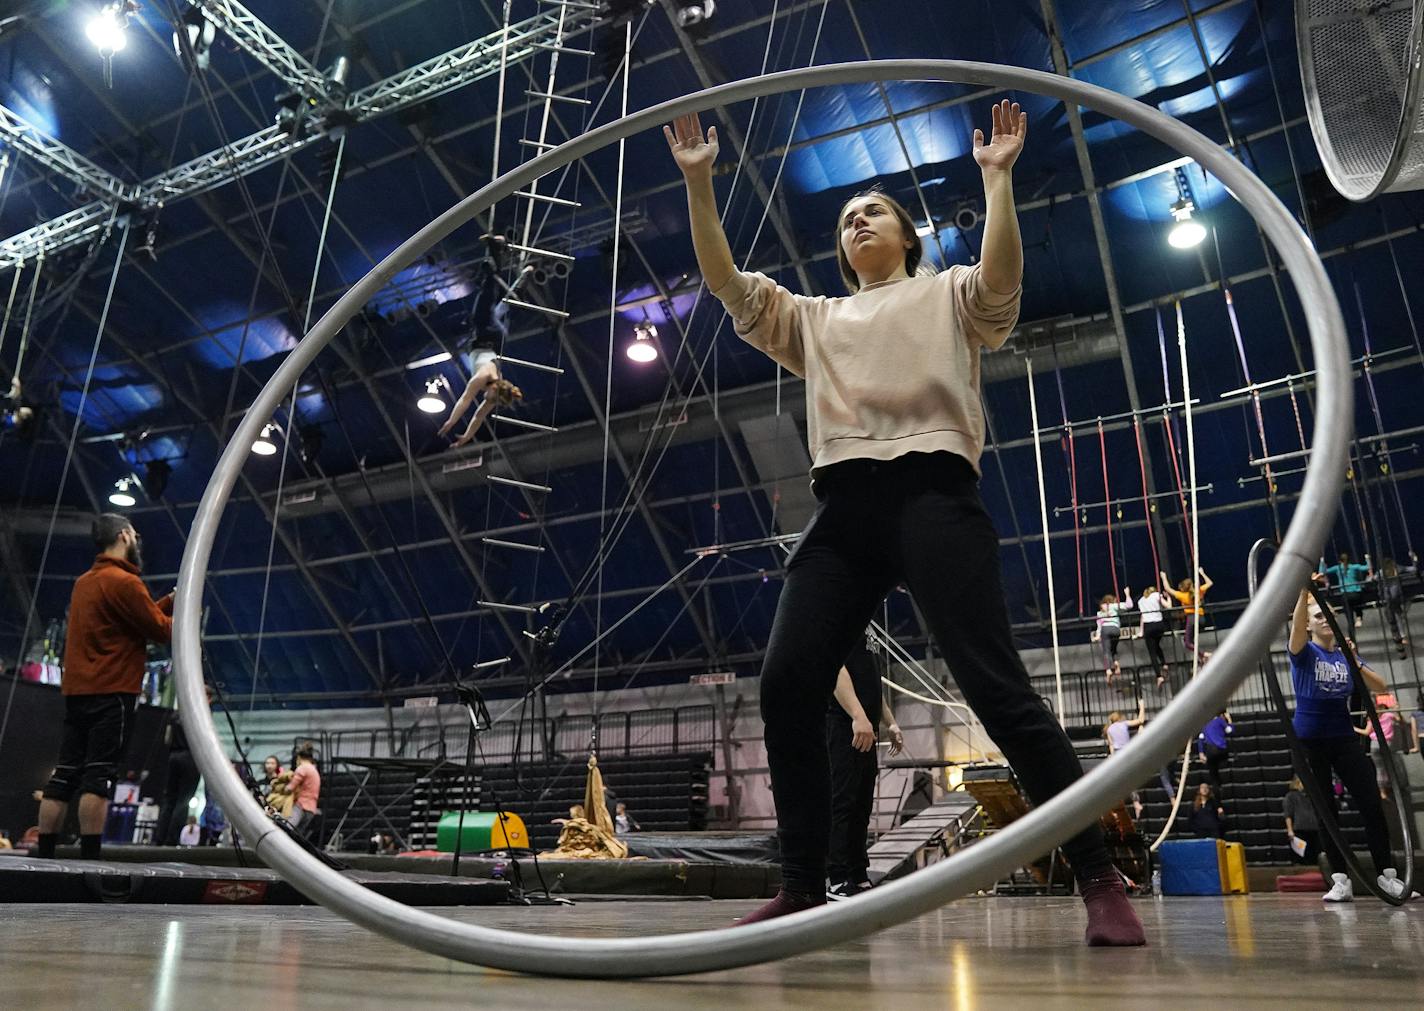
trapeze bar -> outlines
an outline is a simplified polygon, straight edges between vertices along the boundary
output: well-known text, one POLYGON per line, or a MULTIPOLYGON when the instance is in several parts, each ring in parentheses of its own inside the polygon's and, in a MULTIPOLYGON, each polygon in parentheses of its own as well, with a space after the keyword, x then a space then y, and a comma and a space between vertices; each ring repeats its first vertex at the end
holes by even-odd
MULTIPOLYGON (((1372 444, 1424 434, 1424 426, 1414 426, 1409 428, 1367 436, 1360 436, 1356 441, 1372 444)), ((1305 458, 1310 455, 1311 450, 1307 448, 1273 455, 1262 458, 1248 460, 1249 465, 1253 467, 1265 467, 1276 463, 1305 458)))
POLYGON ((508 541, 487 537, 481 537, 482 542, 494 546, 535 553, 543 553, 546 549, 541 545, 530 544, 508 541))
POLYGON ((530 614, 535 614, 540 610, 535 606, 511 604, 482 600, 478 600, 476 606, 498 611, 506 611, 530 614))
POLYGON ((511 657, 506 656, 502 658, 479 662, 472 665, 471 670, 476 671, 498 667, 507 664, 511 661, 511 657))
POLYGON ((551 6, 583 10, 596 11, 601 9, 597 4, 582 2, 582 0, 540 0, 540 2, 551 6))
POLYGON ((556 101, 560 101, 583 106, 588 106, 593 103, 589 100, 572 96, 567 96, 549 92, 542 92, 534 90, 525 90, 526 96, 543 99, 556 101))
POLYGON ((499 355, 497 360, 503 363, 507 363, 557 375, 563 375, 565 371, 561 368, 524 360, 505 355, 499 355))
POLYGON ((568 318, 570 314, 565 311, 520 300, 507 295, 502 301, 509 305, 543 313, 561 319, 568 318))
POLYGON ((187 739, 208 787, 259 858, 315 901, 380 935, 432 954, 508 971, 585 978, 669 976, 732 969, 861 939, 872 932, 929 913, 1057 847, 1176 754, 1255 668, 1317 560, 1338 512, 1348 460, 1353 402, 1347 331, 1330 279, 1311 242, 1268 185, 1212 140, 1155 108, 1084 81, 1021 67, 948 60, 869 60, 813 66, 735 81, 673 99, 579 134, 547 154, 513 169, 457 203, 396 248, 344 293, 280 362, 225 445, 195 512, 181 565, 174 611, 173 656, 180 708, 193 717, 187 739), (690 113, 804 89, 906 80, 954 83, 1033 93, 1087 107, 1197 160, 1253 217, 1293 283, 1319 372, 1311 465, 1276 559, 1252 600, 1208 663, 1144 730, 1119 760, 1106 762, 1009 826, 935 864, 846 902, 760 923, 691 933, 589 938, 516 933, 434 915, 375 893, 329 868, 270 821, 235 772, 204 699, 202 621, 205 582, 226 506, 247 462, 250 446, 305 370, 394 275, 416 263, 450 233, 489 211, 497 201, 586 156, 690 113))
POLYGON ((541 248, 522 245, 515 243, 508 243, 509 248, 534 255, 571 263, 576 262, 576 258, 571 255, 541 248))
POLYGON ((543 150, 551 150, 559 146, 558 145, 539 141, 532 140, 525 138, 519 138, 519 144, 526 146, 534 147, 543 150))
POLYGON ((408 370, 413 370, 437 364, 441 364, 450 361, 452 357, 451 353, 443 351, 408 363, 405 367, 408 370))
MULTIPOLYGON (((1251 384, 1220 394, 1218 399, 1227 399, 1244 394, 1314 377, 1318 374, 1318 370, 1309 370, 1301 373, 1286 376, 1260 383, 1251 384)), ((1401 346, 1354 359, 1350 362, 1351 366, 1367 365, 1374 361, 1414 350, 1409 346, 1401 346)))
POLYGON ((738 542, 687 549, 684 554, 695 555, 700 558, 740 551, 766 547, 773 547, 793 542, 801 536, 798 532, 738 542))
POLYGON ((515 417, 495 414, 491 416, 491 420, 496 421, 543 432, 554 433, 558 431, 556 427, 528 421, 515 417))
MULTIPOLYGON (((1037 434, 1041 436, 1060 433, 1065 430, 1084 429, 1092 430, 1099 422, 1104 423, 1144 416, 1151 416, 1171 410, 1186 407, 1185 402, 1169 402, 1158 406, 1127 411, 1112 415, 1095 417, 1081 421, 1064 423, 1038 429, 1037 434)), ((1199 398, 1193 398, 1190 403, 1194 406, 1200 403, 1199 398)))
POLYGON ((514 196, 564 207, 579 208, 583 205, 580 202, 551 195, 530 191, 520 190, 514 196))
MULTIPOLYGON (((1112 500, 1105 502, 1082 503, 1076 506, 1076 510, 1084 510, 1100 508, 1106 505, 1115 505, 1134 504, 1166 498, 1175 498, 1191 494, 1192 491, 1214 493, 1214 485, 1209 483, 1204 485, 1199 485, 1194 488, 1188 487, 1180 491, 1174 490, 1155 493, 1145 496, 1137 496, 1112 500)), ((1059 506, 1053 509, 1055 517, 1064 513, 1071 513, 1075 511, 1075 506, 1059 506)))
POLYGON ((592 57, 596 54, 591 50, 583 49, 548 43, 542 43, 536 42, 532 44, 532 48, 558 53, 587 57, 592 57))
POLYGON ((488 481, 499 484, 544 493, 551 493, 553 489, 549 486, 498 476, 493 474, 487 476, 488 481))

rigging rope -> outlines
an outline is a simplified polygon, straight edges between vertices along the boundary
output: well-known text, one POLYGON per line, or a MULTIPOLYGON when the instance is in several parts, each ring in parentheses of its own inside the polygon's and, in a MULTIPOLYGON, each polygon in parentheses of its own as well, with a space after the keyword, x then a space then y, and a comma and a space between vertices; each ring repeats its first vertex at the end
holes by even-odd
POLYGON ((1139 414, 1134 414, 1133 421, 1134 434, 1141 476, 1142 496, 1145 524, 1147 529, 1153 562, 1153 576, 1154 584, 1162 568, 1152 518, 1155 507, 1148 493, 1147 468, 1139 414))
MULTIPOLYGON (((17 663, 22 662, 36 615, 39 597, 39 581, 45 572, 57 521, 69 477, 84 413, 97 364, 97 360, 129 234, 129 226, 126 222, 121 225, 120 238, 109 280, 75 414, 75 420, 70 432, 58 490, 53 505, 39 564, 36 590, 31 596, 18 646, 17 663)), ((11 684, 3 713, 0 717, 0 747, 2 747, 12 709, 15 690, 21 679, 17 674, 11 684)), ((118 216, 118 207, 114 208, 98 244, 102 245, 111 233, 118 216)), ((37 263, 36 278, 40 271, 37 263)))
MULTIPOLYGON (((1370 332, 1359 282, 1355 281, 1353 286, 1365 352, 1362 364, 1362 372, 1366 382, 1366 389, 1373 418, 1378 434, 1383 437, 1386 433, 1372 370, 1372 350, 1370 332)), ((1397 509, 1406 549, 1412 558, 1415 554, 1409 527, 1408 518, 1398 486, 1398 478, 1393 467, 1387 438, 1381 438, 1376 444, 1375 453, 1378 459, 1382 460, 1381 469, 1388 477, 1397 509)), ((1364 467, 1364 460, 1362 455, 1360 462, 1364 467)))
POLYGON ((1109 484, 1105 433, 1101 417, 1097 422, 1097 432, 1099 437, 1104 496, 1104 501, 1110 577, 1109 582, 1109 592, 1116 595, 1120 586, 1114 545, 1112 520, 1113 504, 1109 484))
MULTIPOLYGON (((1261 403, 1260 391, 1255 385, 1251 375, 1240 327, 1231 290, 1227 287, 1224 267, 1220 267, 1220 253, 1218 245, 1217 254, 1222 290, 1232 333, 1245 382, 1250 389, 1250 398, 1263 459, 1268 458, 1270 454, 1261 403)), ((1279 543, 1281 531, 1276 481, 1270 464, 1266 463, 1264 467, 1264 477, 1268 502, 1271 513, 1274 534, 1279 543)))
POLYGON ((1085 602, 1081 522, 1076 475, 1076 464, 1073 429, 1068 417, 1065 394, 1055 341, 1052 346, 1056 384, 1064 433, 1063 438, 1070 490, 1070 499, 1074 520, 1074 539, 1077 579, 1078 613, 1081 618, 1085 613, 1085 602))
MULTIPOLYGON (((1048 605, 1056 692, 1057 714, 1061 726, 1065 725, 1066 719, 1064 708, 1059 636, 1057 617, 1054 569, 1052 561, 1042 450, 1031 355, 1027 360, 1028 387, 1039 497, 1040 516, 1043 538, 1045 568, 1047 573, 1048 605)), ((1076 536, 1077 511, 1075 506, 1075 540, 1076 536)))
MULTIPOLYGON (((21 331, 16 361, 13 373, 14 377, 20 377, 23 362, 29 341, 38 284, 45 260, 45 253, 42 249, 36 262, 32 276, 28 303, 21 331)), ((105 230, 105 239, 112 227, 113 217, 105 230)))

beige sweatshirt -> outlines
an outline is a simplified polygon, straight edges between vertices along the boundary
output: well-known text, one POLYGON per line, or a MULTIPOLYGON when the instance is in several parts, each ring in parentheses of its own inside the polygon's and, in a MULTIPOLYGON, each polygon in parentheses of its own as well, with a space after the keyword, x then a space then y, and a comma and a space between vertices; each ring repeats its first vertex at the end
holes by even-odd
POLYGON ((1021 288, 1009 294, 996 293, 983 283, 979 267, 956 265, 938 274, 875 282, 848 297, 811 297, 794 294, 761 273, 739 272, 713 294, 726 306, 739 336, 806 381, 808 438, 814 471, 845 460, 864 458, 887 461, 907 453, 947 451, 963 456, 978 470, 984 441, 979 362, 980 348, 998 349, 1008 337, 1018 318, 1021 288))

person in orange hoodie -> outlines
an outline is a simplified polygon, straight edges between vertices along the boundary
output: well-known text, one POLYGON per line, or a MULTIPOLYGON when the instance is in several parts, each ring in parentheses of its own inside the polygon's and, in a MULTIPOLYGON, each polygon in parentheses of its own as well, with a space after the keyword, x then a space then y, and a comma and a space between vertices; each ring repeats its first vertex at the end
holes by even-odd
POLYGON ((140 577, 142 566, 140 537, 124 515, 104 513, 95 518, 91 532, 99 552, 91 568, 77 580, 72 593, 62 679, 65 713, 59 759, 51 778, 42 791, 36 856, 53 858, 57 836, 71 801, 78 793, 81 858, 98 860, 109 798, 129 736, 144 673, 146 642, 170 642, 172 629, 172 593, 155 602, 140 577))

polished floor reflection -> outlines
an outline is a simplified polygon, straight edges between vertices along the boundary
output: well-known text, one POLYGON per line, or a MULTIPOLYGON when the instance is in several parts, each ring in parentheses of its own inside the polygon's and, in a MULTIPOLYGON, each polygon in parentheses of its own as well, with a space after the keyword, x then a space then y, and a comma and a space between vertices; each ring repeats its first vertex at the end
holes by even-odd
MULTIPOLYGON (((1082 917, 1077 899, 969 899, 860 941, 770 965, 678 979, 605 983, 534 979, 483 970, 405 949, 314 907, 231 908, 119 905, 10 905, 0 910, 5 940, 0 950, 4 1006, 27 1009, 80 1007, 173 1009, 215 1006, 243 1009, 496 1006, 507 1009, 601 1006, 622 1008, 848 1008, 1095 1007, 1288 1005, 1338 1007, 1368 1001, 1377 1005, 1418 1006, 1424 999, 1424 901, 1399 911, 1368 900, 1344 907, 1325 907, 1313 896, 1156 899, 1137 902, 1151 941, 1146 949, 1092 950, 1081 947, 1082 917)), ((590 901, 568 908, 498 907, 458 911, 460 918, 511 930, 605 936, 723 926, 754 902, 672 901, 590 901)))

